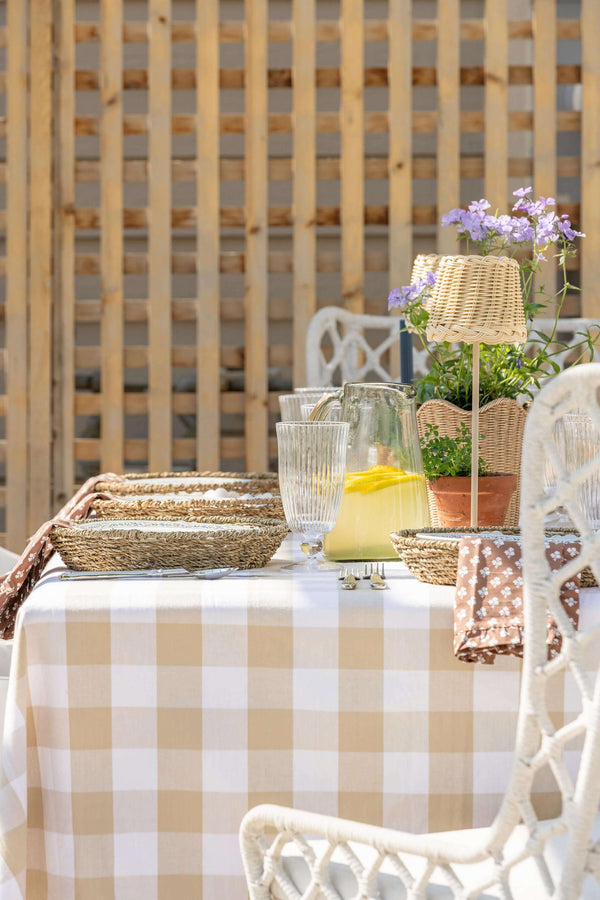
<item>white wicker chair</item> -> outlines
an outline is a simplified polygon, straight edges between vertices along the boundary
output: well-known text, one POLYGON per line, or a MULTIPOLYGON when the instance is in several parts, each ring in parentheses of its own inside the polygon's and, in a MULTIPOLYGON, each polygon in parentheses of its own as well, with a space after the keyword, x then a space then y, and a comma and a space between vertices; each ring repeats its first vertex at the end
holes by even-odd
POLYGON ((575 367, 552 380, 535 399, 527 419, 523 452, 522 515, 526 638, 515 759, 502 807, 490 828, 434 835, 415 835, 275 806, 260 806, 248 812, 241 825, 240 840, 251 900, 278 898, 289 900, 393 900, 453 897, 462 900, 497 898, 504 900, 571 900, 600 897, 600 844, 595 844, 600 796, 600 696, 599 653, 600 624, 585 633, 573 629, 559 601, 561 583, 589 564, 600 584, 600 534, 593 533, 577 504, 577 486, 600 467, 600 454, 576 472, 568 472, 552 439, 554 422, 573 408, 587 408, 600 428, 600 364, 575 367), (544 552, 544 516, 560 506, 566 506, 582 538, 581 557, 569 560, 558 572, 550 572, 544 552), (554 820, 538 821, 532 804, 531 787, 535 776, 549 767, 562 798, 562 814, 554 820), (581 710, 555 729, 546 706, 546 684, 556 677, 568 679, 569 689, 580 698, 581 710), (548 662, 546 643, 546 612, 549 607, 564 637, 560 654, 548 662), (543 462, 548 456, 558 476, 554 487, 546 488, 543 462))
MULTIPOLYGON (((306 362, 307 384, 318 386, 338 386, 346 382, 374 381, 389 382, 392 377, 382 358, 391 348, 399 344, 400 321, 397 317, 356 314, 339 307, 329 306, 318 311, 309 323, 306 341, 306 362), (326 346, 328 350, 328 356, 323 352, 326 346)), ((414 348, 413 355, 415 370, 424 372, 426 351, 414 348)))
MULTIPOLYGON (((329 306, 321 309, 312 318, 307 332, 306 345, 306 362, 307 384, 317 386, 338 386, 346 382, 371 381, 392 381, 391 374, 382 359, 385 353, 399 342, 399 319, 391 316, 384 316, 356 314, 339 307, 329 306)), ((569 343, 576 333, 591 327, 600 327, 596 320, 579 318, 560 319, 559 337, 569 343)), ((412 350, 412 366, 415 377, 421 377, 427 370, 427 351, 414 342, 412 350)), ((572 351, 560 349, 555 359, 561 369, 572 362, 572 351)), ((535 324, 535 328, 545 333, 551 333, 554 322, 550 319, 538 319, 535 324)), ((600 351, 597 351, 588 363, 600 360, 600 351)))

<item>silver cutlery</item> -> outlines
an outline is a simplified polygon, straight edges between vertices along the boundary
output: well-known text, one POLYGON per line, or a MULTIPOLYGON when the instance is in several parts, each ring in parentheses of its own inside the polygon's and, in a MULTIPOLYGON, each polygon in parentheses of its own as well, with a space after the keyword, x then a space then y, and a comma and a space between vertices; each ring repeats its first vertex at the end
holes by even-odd
POLYGON ((385 576, 385 572, 384 563, 365 564, 363 577, 369 579, 371 589, 376 590, 383 590, 387 587, 385 576))
POLYGON ((342 582, 341 586, 343 590, 355 590, 357 585, 357 580, 360 580, 360 573, 358 569, 354 570, 351 568, 345 568, 339 577, 342 582))
MULTIPOLYGON (((59 574, 59 578, 63 580, 110 580, 140 578, 160 578, 167 579, 194 578, 202 580, 215 580, 232 575, 240 570, 236 567, 220 567, 209 569, 188 570, 184 568, 136 570, 126 571, 113 570, 107 571, 64 571, 59 574)), ((251 573, 242 572, 236 577, 259 577, 260 573, 251 573)))

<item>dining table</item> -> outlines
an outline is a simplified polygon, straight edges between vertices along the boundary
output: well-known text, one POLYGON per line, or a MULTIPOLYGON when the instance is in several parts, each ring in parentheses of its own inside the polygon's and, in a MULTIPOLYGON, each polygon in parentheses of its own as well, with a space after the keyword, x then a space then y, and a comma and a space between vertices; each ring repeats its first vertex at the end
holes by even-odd
MULTIPOLYGON (((70 579, 56 555, 18 614, 4 728, 0 782, 0 895, 3 900, 152 900, 243 900, 247 895, 238 843, 238 829, 245 811, 259 803, 275 803, 416 832, 439 831, 489 824, 500 804, 512 761, 519 697, 521 660, 499 656, 494 665, 466 664, 453 657, 453 587, 419 583, 399 560, 385 562, 386 590, 371 590, 369 580, 360 579, 355 590, 343 590, 336 571, 285 570, 283 565, 302 557, 298 538, 289 536, 266 569, 209 580, 124 575, 113 579, 70 579)), ((576 702, 564 679, 553 679, 548 704, 558 725, 576 702)), ((538 815, 556 815, 560 798, 549 781, 535 784, 538 815)), ((598 588, 581 590, 581 617, 598 607, 598 588)))

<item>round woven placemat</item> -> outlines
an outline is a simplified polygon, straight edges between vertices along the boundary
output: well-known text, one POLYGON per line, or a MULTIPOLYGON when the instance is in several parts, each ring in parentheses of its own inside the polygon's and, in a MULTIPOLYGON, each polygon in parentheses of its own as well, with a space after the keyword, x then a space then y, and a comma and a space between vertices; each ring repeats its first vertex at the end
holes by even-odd
POLYGON ((189 519, 174 521, 151 522, 147 520, 109 521, 88 520, 69 527, 54 526, 50 535, 51 541, 67 566, 72 569, 93 571, 183 567, 191 570, 205 568, 234 566, 241 569, 262 568, 268 563, 288 532, 287 524, 279 520, 246 518, 231 520, 220 517, 205 516, 201 522, 189 519), (213 530, 202 529, 201 525, 213 525, 213 530))
POLYGON ((141 495, 180 492, 194 492, 222 488, 239 492, 252 494, 272 492, 279 493, 278 476, 274 473, 217 472, 205 471, 201 472, 130 473, 122 475, 123 481, 99 482, 95 490, 108 492, 114 495, 141 495))
MULTIPOLYGON (((390 535, 394 548, 411 573, 420 581, 428 583, 446 585, 456 585, 459 550, 459 541, 417 537, 417 534, 430 534, 457 533, 472 534, 496 532, 505 535, 520 535, 520 529, 504 527, 500 529, 489 527, 476 528, 466 527, 464 528, 421 528, 417 530, 401 530, 390 535)), ((581 574, 581 587, 591 587, 596 585, 596 580, 590 568, 585 568, 581 574)), ((567 534, 574 533, 566 529, 547 529, 547 536, 567 534)))
POLYGON ((176 497, 158 494, 153 496, 126 495, 114 500, 97 500, 91 505, 98 518, 109 519, 184 519, 202 521, 209 515, 220 519, 226 518, 232 521, 239 521, 239 517, 254 518, 286 519, 280 497, 248 499, 226 498, 219 500, 211 500, 197 497, 191 498, 184 492, 176 497))

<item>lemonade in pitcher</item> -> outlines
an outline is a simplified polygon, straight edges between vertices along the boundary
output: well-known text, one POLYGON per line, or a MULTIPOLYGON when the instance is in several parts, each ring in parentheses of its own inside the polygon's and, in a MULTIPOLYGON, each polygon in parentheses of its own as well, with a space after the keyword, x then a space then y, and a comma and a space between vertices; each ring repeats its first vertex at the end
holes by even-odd
POLYGON ((326 416, 328 406, 336 400, 342 402, 341 419, 350 423, 346 466, 346 478, 341 508, 335 527, 325 538, 324 549, 326 556, 333 560, 381 560, 396 557, 389 535, 392 531, 411 528, 418 529, 429 525, 427 494, 416 421, 415 392, 413 386, 393 383, 345 384, 344 389, 319 402, 313 414, 317 420, 326 416))
POLYGON ((394 557, 395 553, 389 537, 390 532, 403 528, 419 528, 428 523, 429 519, 425 480, 423 474, 406 472, 393 466, 375 465, 362 472, 347 473, 341 508, 335 528, 325 538, 324 549, 327 556, 334 560, 371 559, 379 560, 394 557))

